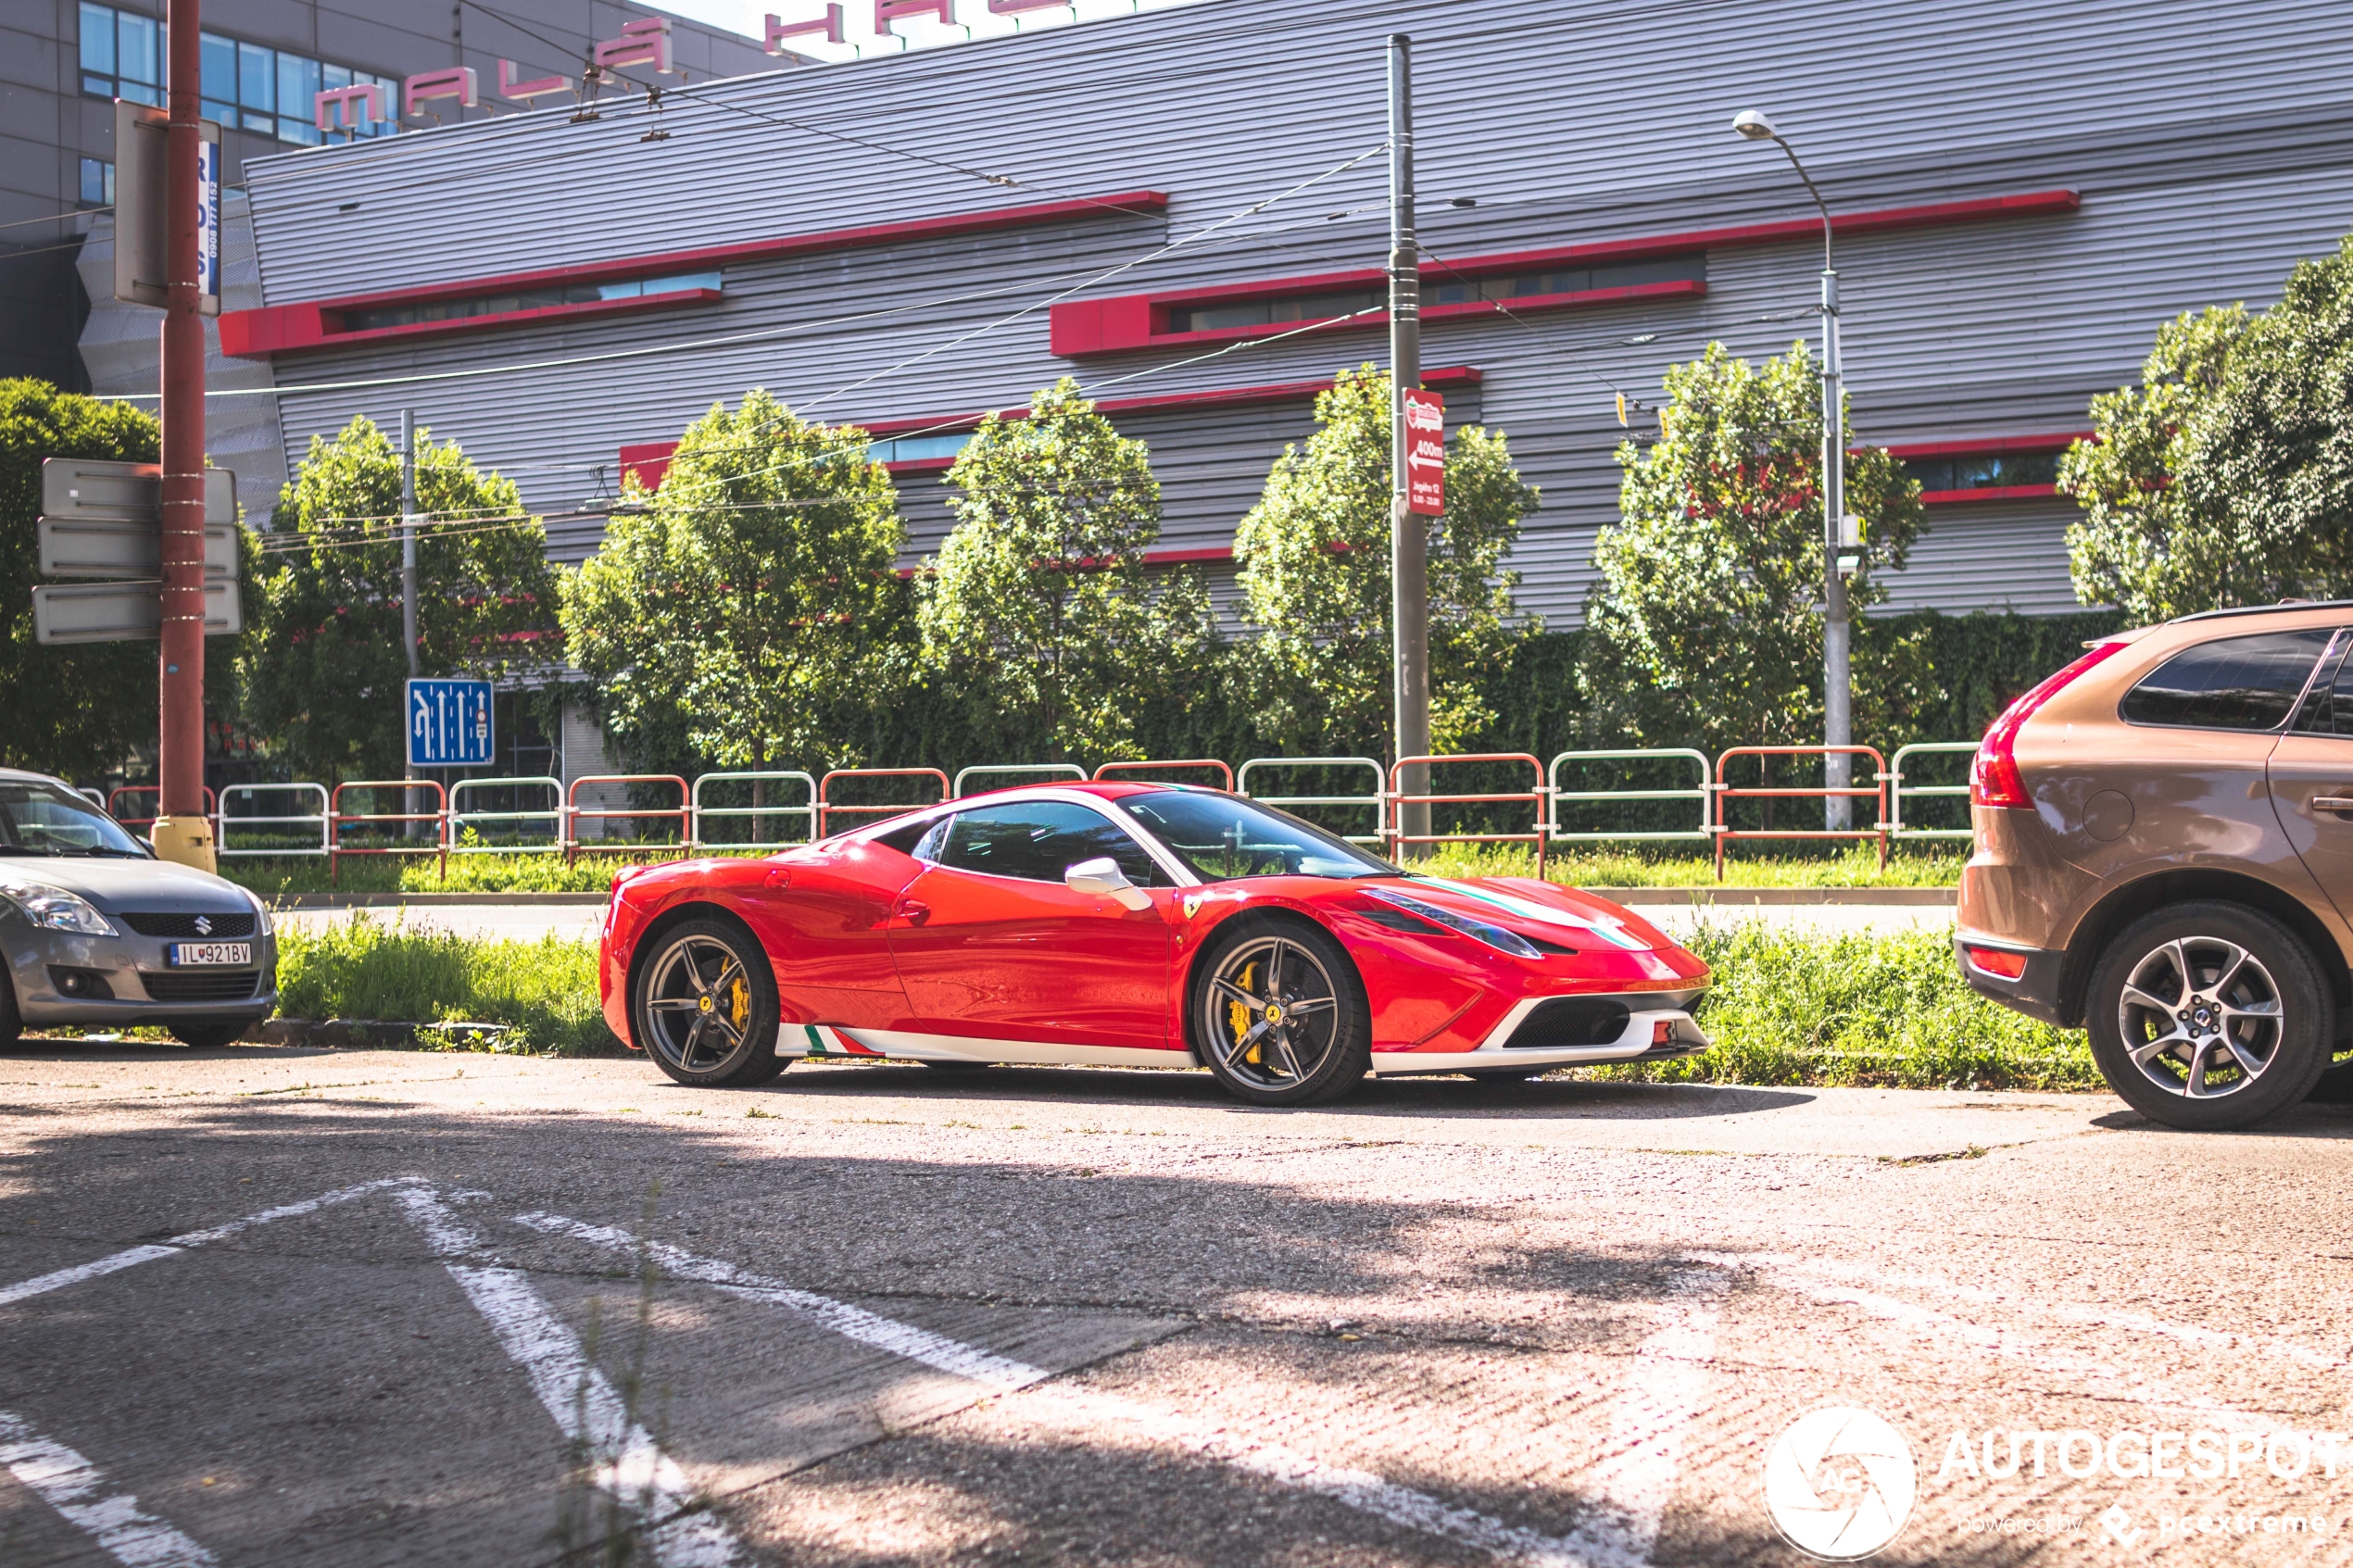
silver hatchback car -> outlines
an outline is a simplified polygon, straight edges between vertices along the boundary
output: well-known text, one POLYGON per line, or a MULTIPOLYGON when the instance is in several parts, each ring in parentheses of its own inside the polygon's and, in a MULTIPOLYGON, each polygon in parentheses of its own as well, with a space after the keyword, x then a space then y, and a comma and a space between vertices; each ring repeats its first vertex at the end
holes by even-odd
POLYGON ((272 1011, 277 1000, 275 935, 269 908, 254 895, 218 876, 157 859, 115 820, 61 781, 35 773, 0 768, 0 949, 11 983, 0 991, 0 1045, 15 1040, 24 1028, 57 1025, 160 1025, 194 1047, 226 1045, 272 1011))

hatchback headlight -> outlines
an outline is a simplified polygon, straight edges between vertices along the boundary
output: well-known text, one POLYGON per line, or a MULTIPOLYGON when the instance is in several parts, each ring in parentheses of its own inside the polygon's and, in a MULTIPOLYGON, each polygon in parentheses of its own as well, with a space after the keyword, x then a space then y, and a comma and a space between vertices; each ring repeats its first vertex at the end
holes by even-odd
POLYGON ((254 907, 257 917, 257 936, 267 937, 273 935, 274 928, 271 910, 268 903, 249 889, 244 889, 245 895, 254 907))
POLYGON ((0 897, 7 899, 36 927, 95 935, 111 936, 120 935, 107 920, 87 901, 72 892, 39 884, 0 877, 0 897))

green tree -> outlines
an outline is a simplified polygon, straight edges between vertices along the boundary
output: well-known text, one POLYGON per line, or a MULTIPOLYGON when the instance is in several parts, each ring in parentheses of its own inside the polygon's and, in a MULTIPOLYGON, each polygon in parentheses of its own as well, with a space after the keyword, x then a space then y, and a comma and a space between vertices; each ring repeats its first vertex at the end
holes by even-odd
POLYGON ((975 722, 1009 748, 1041 747, 1051 759, 1134 757, 1137 717, 1144 705, 1183 687, 1209 663, 1216 638, 1206 590, 1195 571, 1151 571, 1143 557, 1161 533, 1159 491, 1143 442, 1122 437, 1066 378, 1035 395, 1027 418, 984 420, 947 476, 956 524, 918 583, 918 619, 926 661, 969 700, 975 722))
MULTIPOLYGON (((1668 370, 1659 440, 1620 445, 1621 520, 1596 536, 1597 579, 1589 594, 1579 677, 1592 735, 1646 745, 1818 744, 1822 734, 1822 550, 1819 375, 1803 343, 1757 370, 1712 343, 1702 358, 1668 370)), ((1856 734, 1891 739, 1918 706, 1927 671, 1921 633, 1871 621, 1862 613, 1886 597, 1881 574, 1901 567, 1924 521, 1918 483, 1882 448, 1854 449, 1850 425, 1845 495, 1869 546, 1848 593, 1856 616, 1853 668, 1856 734)))
MULTIPOLYGON (((265 563, 251 596, 258 610, 242 663, 246 717, 298 778, 398 778, 405 771, 400 524, 401 459, 393 441, 363 417, 329 441, 318 435, 282 495, 261 547, 265 563)), ((476 470, 455 443, 434 444, 419 432, 417 508, 430 520, 418 530, 420 668, 426 676, 467 674, 497 680, 550 659, 536 639, 553 621, 554 596, 539 521, 526 512, 511 481, 476 470)))
POLYGON ((767 392, 754 388, 733 413, 718 405, 686 432, 659 488, 648 496, 630 480, 629 498, 643 509, 615 517, 602 549, 562 584, 562 621, 572 661, 599 684, 606 725, 633 755, 658 752, 679 733, 698 755, 726 768, 763 769, 780 759, 814 768, 857 762, 849 715, 886 700, 908 665, 904 587, 894 571, 904 533, 887 471, 867 460, 864 431, 804 422, 767 392))
POLYGON ((35 642, 31 590, 37 581, 36 520, 42 509, 42 461, 51 457, 153 462, 158 459, 158 430, 154 418, 131 407, 60 392, 45 381, 0 379, 0 599, 7 635, 0 652, 0 694, 4 694, 6 721, 0 723, 0 763, 90 779, 122 764, 136 747, 154 746, 157 721, 157 647, 152 641, 43 646, 35 642))
POLYGON ((2069 533, 2073 584, 2084 604, 2117 604, 2134 621, 2152 621, 2220 607, 2353 595, 2353 235, 2333 256, 2297 263, 2276 307, 2253 314, 2239 304, 2184 314, 2161 326, 2139 383, 2099 396, 2091 405, 2095 438, 2077 444, 2061 461, 2060 487, 2076 498, 2085 515, 2069 533))
MULTIPOLYGON (((1390 380, 1368 365, 1341 374, 1315 405, 1317 430, 1303 445, 1288 445, 1271 470, 1261 499, 1242 519, 1235 537, 1245 619, 1262 631, 1250 650, 1248 677, 1261 734, 1284 750, 1392 753, 1390 380)), ((1480 691, 1507 667, 1516 641, 1536 626, 1517 618, 1511 594, 1519 578, 1501 566, 1525 515, 1539 507, 1539 492, 1520 481, 1503 433, 1467 425, 1449 433, 1444 477, 1447 513, 1429 521, 1428 551, 1433 746, 1441 752, 1460 748, 1495 720, 1480 691)))

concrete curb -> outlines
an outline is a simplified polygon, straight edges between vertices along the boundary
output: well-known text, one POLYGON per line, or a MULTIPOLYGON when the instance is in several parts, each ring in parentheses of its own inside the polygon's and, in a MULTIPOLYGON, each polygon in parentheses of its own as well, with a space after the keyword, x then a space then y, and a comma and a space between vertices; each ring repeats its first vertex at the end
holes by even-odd
POLYGON ((315 893, 281 895, 272 907, 285 910, 321 910, 352 909, 415 907, 422 908, 481 906, 601 907, 608 902, 608 894, 593 892, 472 892, 464 893, 315 893))
POLYGON ((1957 889, 1947 887, 1817 887, 1755 888, 1693 886, 1666 888, 1587 886, 1581 890, 1627 905, 1680 905, 1730 907, 1792 906, 1856 906, 1950 908, 1957 904, 1957 889))
MULTIPOLYGON (((1628 905, 1685 905, 1728 907, 1808 906, 1954 907, 1957 889, 1946 887, 1813 887, 1757 888, 1729 886, 1625 887, 1587 885, 1582 890, 1628 905)), ((409 907, 423 909, 475 906, 602 907, 609 896, 591 892, 465 893, 312 893, 282 896, 274 907, 289 911, 409 907)))

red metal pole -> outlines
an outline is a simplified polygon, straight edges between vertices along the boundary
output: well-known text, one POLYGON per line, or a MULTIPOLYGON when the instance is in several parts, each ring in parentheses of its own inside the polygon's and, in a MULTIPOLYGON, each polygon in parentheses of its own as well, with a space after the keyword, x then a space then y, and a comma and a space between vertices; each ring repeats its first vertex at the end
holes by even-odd
POLYGON ((199 171, 200 49, 198 0, 169 0, 168 112, 165 205, 168 302, 161 330, 162 390, 161 591, 158 779, 162 794, 152 840, 164 859, 214 868, 212 834, 203 808, 204 612, 203 589, 205 483, 204 334, 199 307, 199 171))

